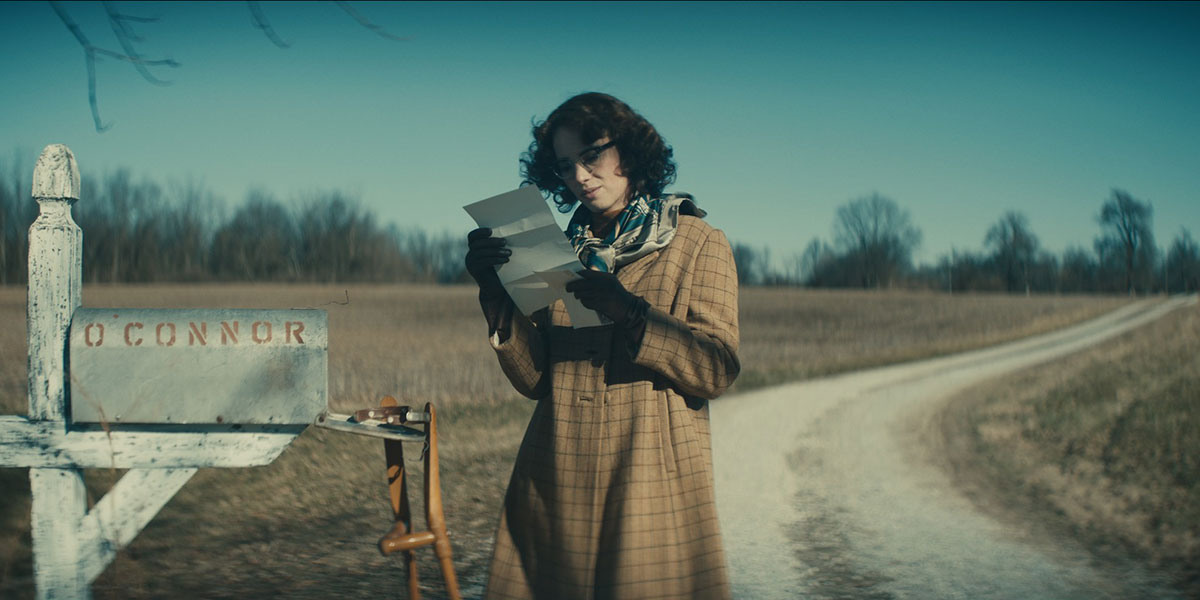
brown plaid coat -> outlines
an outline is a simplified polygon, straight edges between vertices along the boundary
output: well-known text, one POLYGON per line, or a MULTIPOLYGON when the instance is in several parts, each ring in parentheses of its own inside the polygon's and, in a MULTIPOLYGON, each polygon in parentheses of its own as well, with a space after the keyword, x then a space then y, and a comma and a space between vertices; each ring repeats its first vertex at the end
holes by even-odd
POLYGON ((715 505, 707 400, 719 396, 739 373, 737 279, 730 246, 723 233, 694 216, 681 216, 676 236, 667 247, 623 266, 616 274, 624 286, 651 304, 641 345, 634 348, 621 329, 609 326, 573 330, 561 301, 527 319, 518 313, 512 318, 510 338, 496 347, 500 365, 518 391, 538 402, 519 451, 500 520, 486 596, 490 598, 589 599, 729 598, 730 594, 715 505))

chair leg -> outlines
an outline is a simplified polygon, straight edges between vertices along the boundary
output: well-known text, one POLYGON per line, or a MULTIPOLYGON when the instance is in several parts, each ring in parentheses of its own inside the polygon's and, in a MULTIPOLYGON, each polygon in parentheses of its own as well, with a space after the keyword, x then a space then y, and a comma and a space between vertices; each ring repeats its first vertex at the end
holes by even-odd
MULTIPOLYGON (((412 533, 411 510, 407 490, 406 473, 403 455, 403 443, 395 440, 385 440, 384 443, 388 472, 389 495, 392 509, 398 527, 402 524, 404 533, 412 533)), ((409 599, 420 600, 418 572, 414 550, 405 550, 404 559, 408 579, 409 599)), ((381 406, 396 406, 396 400, 389 396, 381 400, 381 406)))
POLYGON ((447 591, 447 596, 452 600, 460 600, 461 598, 452 559, 450 545, 444 529, 440 533, 434 532, 438 537, 434 546, 435 554, 439 560, 447 591))
POLYGON ((427 525, 435 536, 434 550, 440 564, 447 591, 447 596, 452 600, 460 600, 460 594, 452 560, 452 553, 445 521, 441 495, 437 439, 437 426, 435 409, 431 403, 427 403, 424 408, 429 415, 429 421, 426 425, 426 442, 428 446, 425 455, 425 488, 424 493, 427 525))

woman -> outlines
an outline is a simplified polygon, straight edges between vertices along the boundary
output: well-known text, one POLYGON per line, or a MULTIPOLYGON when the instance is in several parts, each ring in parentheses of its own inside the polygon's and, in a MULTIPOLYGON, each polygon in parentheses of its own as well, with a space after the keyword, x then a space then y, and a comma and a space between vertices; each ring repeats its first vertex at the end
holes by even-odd
POLYGON ((561 301, 526 317, 516 310, 500 283, 495 270, 511 253, 487 228, 471 231, 466 264, 480 288, 480 301, 501 367, 518 392, 538 401, 517 458, 500 520, 487 591, 487 598, 726 598, 730 595, 714 500, 707 401, 720 395, 739 373, 736 270, 725 235, 700 219, 705 215, 686 194, 663 195, 664 187, 675 179, 672 152, 651 124, 624 103, 606 94, 588 93, 570 98, 533 129, 534 140, 521 160, 523 179, 551 195, 562 213, 579 202, 566 232, 581 261, 582 279, 569 283, 566 289, 612 324, 574 330, 561 301))

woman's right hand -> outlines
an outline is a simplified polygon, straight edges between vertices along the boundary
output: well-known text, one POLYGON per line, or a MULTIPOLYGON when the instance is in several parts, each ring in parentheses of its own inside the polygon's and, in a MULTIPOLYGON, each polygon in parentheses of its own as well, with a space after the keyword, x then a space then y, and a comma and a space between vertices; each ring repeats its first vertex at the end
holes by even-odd
POLYGON ((468 233, 468 243, 469 249, 466 255, 465 264, 468 273, 475 279, 481 290, 488 291, 504 290, 495 267, 508 262, 512 251, 505 247, 507 239, 499 237, 492 237, 490 228, 478 228, 468 233))

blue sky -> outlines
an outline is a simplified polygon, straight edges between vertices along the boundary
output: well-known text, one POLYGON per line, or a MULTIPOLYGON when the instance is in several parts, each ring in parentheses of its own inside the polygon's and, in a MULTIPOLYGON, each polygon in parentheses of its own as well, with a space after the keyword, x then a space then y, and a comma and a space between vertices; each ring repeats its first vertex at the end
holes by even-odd
MULTIPOLYGON (((732 240, 770 248, 777 263, 818 237, 828 241, 837 206, 874 191, 898 201, 925 235, 915 258, 929 263, 953 249, 979 251, 987 228, 1009 209, 1024 212, 1046 249, 1058 253, 1071 244, 1091 248, 1101 204, 1115 186, 1153 204, 1157 243, 1165 247, 1183 226, 1200 236, 1200 4, 1194 3, 620 3, 489 3, 353 4, 359 12, 407 41, 390 41, 365 30, 332 3, 263 3, 262 8, 289 48, 277 49, 253 24, 245 3, 115 3, 130 14, 160 17, 157 23, 135 24, 144 56, 175 58, 181 68, 153 70, 173 85, 151 86, 128 65, 108 58, 97 65, 99 110, 111 129, 97 134, 88 108, 84 53, 47 3, 0 3, 0 155, 8 165, 16 155, 29 166, 46 143, 68 143, 87 177, 122 167, 157 181, 198 179, 233 206, 255 187, 289 198, 321 189, 352 191, 385 222, 465 234, 473 225, 460 206, 518 186, 517 157, 529 144, 530 124, 576 93, 598 89, 623 98, 658 127, 675 150, 680 172, 675 190, 692 192, 732 240)), ((63 5, 97 46, 119 49, 98 2, 63 5)))

